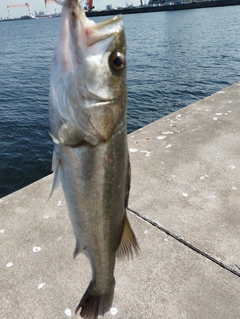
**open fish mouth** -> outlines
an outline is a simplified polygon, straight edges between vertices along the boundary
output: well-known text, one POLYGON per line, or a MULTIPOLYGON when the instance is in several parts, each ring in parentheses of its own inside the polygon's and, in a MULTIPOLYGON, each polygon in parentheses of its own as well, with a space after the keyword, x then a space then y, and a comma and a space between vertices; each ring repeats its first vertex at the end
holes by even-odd
POLYGON ((122 16, 116 16, 105 21, 96 24, 95 22, 87 18, 83 9, 79 5, 77 0, 64 0, 66 1, 57 0, 55 1, 63 6, 62 15, 63 22, 61 28, 61 34, 60 36, 63 65, 66 69, 71 69, 89 55, 98 55, 100 56, 104 53, 111 42, 114 36, 123 30, 122 16))

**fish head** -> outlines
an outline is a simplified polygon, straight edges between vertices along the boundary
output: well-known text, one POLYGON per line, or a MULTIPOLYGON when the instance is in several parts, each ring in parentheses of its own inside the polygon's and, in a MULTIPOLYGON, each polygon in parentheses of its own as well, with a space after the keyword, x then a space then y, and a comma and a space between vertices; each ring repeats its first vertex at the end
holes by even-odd
POLYGON ((126 50, 124 29, 121 15, 114 17, 102 22, 97 23, 87 18, 84 11, 79 5, 77 0, 60 1, 63 6, 61 27, 59 40, 55 50, 50 81, 50 95, 53 107, 60 117, 65 127, 75 128, 82 133, 75 136, 84 136, 84 140, 95 145, 100 141, 105 141, 109 139, 121 122, 125 123, 127 94, 126 85, 126 50))

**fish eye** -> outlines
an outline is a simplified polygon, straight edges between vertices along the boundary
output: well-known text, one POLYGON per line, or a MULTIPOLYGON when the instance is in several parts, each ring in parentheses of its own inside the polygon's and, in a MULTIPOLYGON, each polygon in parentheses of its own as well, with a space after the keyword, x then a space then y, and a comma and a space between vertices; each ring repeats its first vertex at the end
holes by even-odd
POLYGON ((112 70, 113 71, 116 73, 118 73, 124 69, 125 67, 126 61, 125 63, 125 58, 122 53, 118 52, 115 52, 111 54, 109 59, 109 63, 112 70))

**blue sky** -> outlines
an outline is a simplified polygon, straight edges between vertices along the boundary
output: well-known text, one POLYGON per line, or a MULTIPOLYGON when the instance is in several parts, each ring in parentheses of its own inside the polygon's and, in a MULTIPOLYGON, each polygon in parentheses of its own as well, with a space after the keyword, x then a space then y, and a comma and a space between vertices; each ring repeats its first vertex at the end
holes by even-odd
MULTIPOLYGON (((44 11, 45 7, 44 0, 0 0, 0 17, 4 17, 8 16, 7 5, 18 4, 23 4, 27 2, 30 4, 32 12, 34 15, 34 11, 40 11, 38 10, 44 11)), ((126 3, 135 5, 139 5, 141 0, 93 0, 96 9, 105 9, 106 5, 110 4, 114 7, 119 6, 124 6, 127 4, 126 3)), ((11 13, 12 17, 17 17, 28 14, 28 10, 26 6, 22 8, 11 8, 11 13)), ((61 10, 61 6, 58 6, 60 5, 53 3, 55 4, 48 4, 48 9, 51 14, 55 11, 55 7, 59 12, 61 10)), ((84 0, 83 3, 85 2, 84 0)))

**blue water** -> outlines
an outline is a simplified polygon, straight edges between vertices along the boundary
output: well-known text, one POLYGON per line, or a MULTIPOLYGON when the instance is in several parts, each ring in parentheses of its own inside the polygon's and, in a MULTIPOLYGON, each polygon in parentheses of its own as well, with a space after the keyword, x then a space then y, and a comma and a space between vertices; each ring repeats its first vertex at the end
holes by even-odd
MULTIPOLYGON (((128 106, 128 132, 131 132, 168 114, 190 104, 240 80, 240 34, 239 30, 240 12, 240 6, 229 7, 200 9, 181 11, 150 13, 124 16, 127 44, 128 106)), ((0 22, 0 197, 7 195, 45 176, 51 172, 52 142, 49 135, 48 102, 49 78, 54 46, 57 40, 60 22, 60 18, 25 21, 0 22)), ((93 19, 97 22, 106 18, 102 17, 93 19)))

